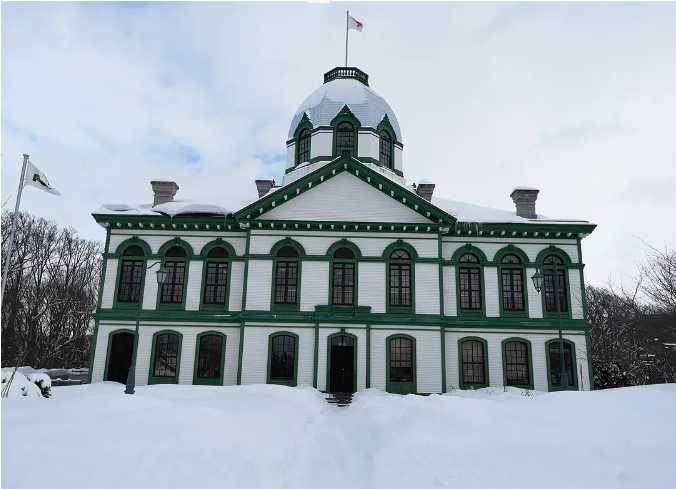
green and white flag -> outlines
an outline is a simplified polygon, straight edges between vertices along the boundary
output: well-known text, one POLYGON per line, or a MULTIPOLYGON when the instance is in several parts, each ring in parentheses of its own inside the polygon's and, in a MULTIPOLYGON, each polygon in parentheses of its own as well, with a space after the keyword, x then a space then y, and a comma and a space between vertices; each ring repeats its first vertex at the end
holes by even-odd
POLYGON ((26 167, 26 172, 24 178, 24 187, 27 185, 31 185, 39 188, 55 195, 61 195, 59 191, 52 187, 49 181, 44 173, 38 168, 29 161, 26 167))

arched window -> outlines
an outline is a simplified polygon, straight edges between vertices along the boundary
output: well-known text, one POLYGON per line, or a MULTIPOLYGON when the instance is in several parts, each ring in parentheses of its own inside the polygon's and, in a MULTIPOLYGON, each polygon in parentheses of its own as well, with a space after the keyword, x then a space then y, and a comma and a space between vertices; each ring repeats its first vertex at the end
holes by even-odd
POLYGON ((413 338, 401 335, 396 335, 387 339, 387 346, 388 350, 387 355, 387 392, 405 394, 416 392, 415 351, 415 343, 413 338))
POLYGON ((391 253, 389 261, 389 306, 396 308, 410 308, 412 305, 412 271, 411 258, 408 252, 402 249, 397 249, 391 253))
POLYGON ((504 311, 524 311, 525 307, 524 292, 524 276, 523 267, 520 258, 514 254, 507 254, 502 258, 500 266, 502 297, 502 307, 504 311))
POLYGON ((299 136, 298 141, 298 146, 296 162, 297 165, 310 160, 311 146, 311 134, 310 130, 306 128, 302 130, 299 136))
POLYGON ((460 309, 471 311, 480 311, 482 307, 481 278, 481 272, 480 261, 478 257, 472 253, 468 253, 459 258, 459 280, 460 302, 460 309))
POLYGON ((526 341, 516 339, 512 340, 506 340, 503 344, 504 372, 504 385, 525 388, 532 388, 531 370, 530 363, 530 350, 529 345, 526 341))
POLYGON ((393 161, 393 144, 392 139, 387 131, 382 131, 380 134, 380 164, 388 168, 392 169, 394 168, 393 161))
POLYGON ((342 122, 338 124, 335 132, 336 144, 336 156, 353 156, 355 152, 355 133, 353 125, 348 122, 342 122))
POLYGON ((577 382, 575 364, 575 357, 574 346, 569 340, 564 340, 564 365, 565 379, 562 378, 561 371, 561 365, 559 339, 554 339, 547 342, 549 384, 550 390, 557 390, 564 389, 565 382, 565 389, 577 390, 577 382))
POLYGON ((268 383, 291 385, 296 385, 296 367, 297 337, 287 333, 278 333, 270 336, 270 342, 269 349, 270 353, 268 383))
POLYGON ((554 290, 556 279, 556 284, 558 293, 559 311, 565 314, 568 310, 566 272, 565 266, 563 261, 558 255, 549 255, 544 258, 543 263, 544 292, 545 308, 546 312, 557 312, 556 298, 554 290))
POLYGON ((224 335, 215 333, 201 333, 197 339, 197 355, 193 383, 201 385, 218 385, 222 384, 223 374, 223 365, 224 335))
POLYGON ((275 279, 274 302, 279 305, 297 305, 298 299, 298 289, 299 267, 298 252, 291 246, 283 246, 277 253, 277 257, 275 261, 275 279))
POLYGON ((154 335, 153 351, 151 369, 150 383, 177 383, 180 361, 180 351, 181 339, 178 333, 171 332, 159 332, 154 335))
POLYGON ((160 304, 183 304, 184 294, 185 277, 187 265, 187 255, 185 250, 179 246, 173 246, 166 251, 163 266, 167 273, 167 277, 162 285, 160 293, 160 304))
POLYGON ((228 259, 229 255, 228 251, 222 246, 218 246, 208 251, 205 267, 205 271, 203 301, 203 305, 225 306, 227 298, 227 289, 229 265, 228 259))
POLYGON ((124 251, 120 266, 117 297, 117 302, 129 304, 137 304, 140 300, 143 277, 145 270, 145 254, 143 248, 137 245, 130 245, 124 251))
POLYGON ((487 359, 486 352, 486 345, 484 340, 477 338, 465 339, 460 341, 460 355, 461 361, 460 384, 461 388, 473 388, 484 387, 488 385, 487 359))
POLYGON ((335 305, 347 305, 352 306, 355 302, 355 287, 356 265, 354 253, 348 247, 343 247, 337 249, 333 255, 332 266, 332 303, 335 305))

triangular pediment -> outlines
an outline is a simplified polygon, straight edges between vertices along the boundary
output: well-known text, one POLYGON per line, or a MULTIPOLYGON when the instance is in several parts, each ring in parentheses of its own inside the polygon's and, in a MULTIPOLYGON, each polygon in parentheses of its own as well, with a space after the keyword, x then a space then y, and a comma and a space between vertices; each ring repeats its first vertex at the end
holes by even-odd
POLYGON ((455 221, 453 217, 408 189, 384 176, 351 157, 342 157, 269 194, 236 213, 236 218, 282 221, 359 222, 430 224, 452 225, 455 221))

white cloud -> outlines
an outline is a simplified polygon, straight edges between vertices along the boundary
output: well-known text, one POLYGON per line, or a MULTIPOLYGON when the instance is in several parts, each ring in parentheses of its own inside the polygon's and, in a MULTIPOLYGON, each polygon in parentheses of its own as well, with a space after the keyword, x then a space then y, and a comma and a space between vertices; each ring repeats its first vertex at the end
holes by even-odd
MULTIPOLYGON (((439 196, 510 209, 509 191, 517 184, 540 187, 539 211, 550 216, 588 218, 600 226, 584 243, 587 280, 601 285, 611 275, 628 278, 643 255, 634 234, 658 246, 676 241, 673 200, 617 198, 641 182, 669 182, 676 178, 676 153, 672 122, 676 107, 675 5, 665 4, 509 5, 511 4, 364 4, 354 7, 354 15, 366 24, 363 33, 351 33, 350 62, 370 73, 373 87, 391 103, 403 130, 407 178, 435 180, 439 196)), ((2 4, 2 200, 14 194, 21 154, 27 151, 63 193, 63 198, 27 191, 23 208, 77 228, 87 237, 102 239, 103 233, 88 213, 103 203, 150 201, 150 178, 172 178, 180 184, 179 196, 213 201, 232 207, 255 195, 254 177, 281 178, 288 123, 298 104, 321 83, 323 72, 343 62, 343 6, 333 5, 279 4, 2 4)))

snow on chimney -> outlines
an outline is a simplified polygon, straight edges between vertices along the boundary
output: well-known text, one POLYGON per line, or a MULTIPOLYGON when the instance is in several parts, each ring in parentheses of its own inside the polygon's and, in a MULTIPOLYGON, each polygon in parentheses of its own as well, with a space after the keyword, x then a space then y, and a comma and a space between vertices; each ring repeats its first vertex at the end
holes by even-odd
POLYGON ((154 195, 153 206, 164 203, 173 201, 177 191, 179 187, 175 182, 171 181, 150 181, 153 191, 154 195))
POLYGON ((510 195, 516 207, 516 214, 521 217, 529 219, 536 219, 537 215, 535 205, 539 191, 538 189, 526 187, 515 187, 510 195))

